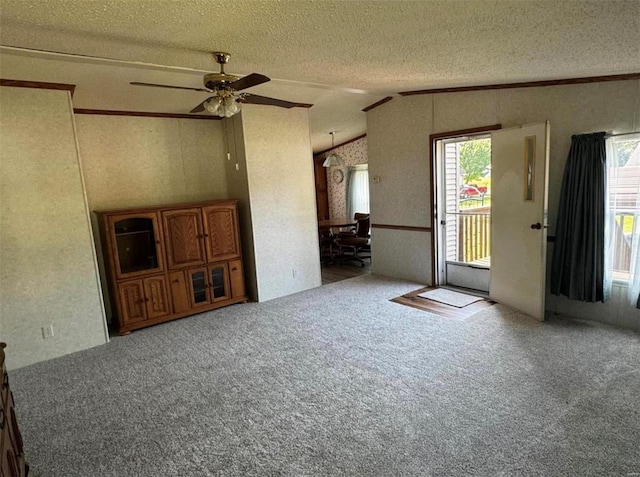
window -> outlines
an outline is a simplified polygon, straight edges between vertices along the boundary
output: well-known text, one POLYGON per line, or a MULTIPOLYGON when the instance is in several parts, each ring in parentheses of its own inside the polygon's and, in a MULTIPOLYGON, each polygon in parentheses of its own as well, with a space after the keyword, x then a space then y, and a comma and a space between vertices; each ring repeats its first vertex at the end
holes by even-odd
POLYGON ((630 288, 630 299, 633 292, 636 300, 640 289, 640 133, 615 136, 608 139, 607 144, 607 163, 608 167, 607 188, 607 206, 608 216, 606 226, 607 254, 606 266, 611 279, 629 282, 630 288))
POLYGON ((361 213, 369 213, 369 190, 368 167, 365 163, 364 165, 358 165, 350 167, 349 174, 347 200, 348 217, 353 217, 356 212, 361 213))

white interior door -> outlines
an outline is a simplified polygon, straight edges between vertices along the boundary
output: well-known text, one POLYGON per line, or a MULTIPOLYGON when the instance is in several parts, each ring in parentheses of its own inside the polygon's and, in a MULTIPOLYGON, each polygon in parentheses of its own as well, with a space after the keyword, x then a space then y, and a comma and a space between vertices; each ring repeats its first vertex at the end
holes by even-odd
POLYGON ((489 291, 491 299, 517 309, 539 320, 544 320, 546 261, 548 158, 549 145, 549 122, 492 132, 492 189, 491 266, 489 291))

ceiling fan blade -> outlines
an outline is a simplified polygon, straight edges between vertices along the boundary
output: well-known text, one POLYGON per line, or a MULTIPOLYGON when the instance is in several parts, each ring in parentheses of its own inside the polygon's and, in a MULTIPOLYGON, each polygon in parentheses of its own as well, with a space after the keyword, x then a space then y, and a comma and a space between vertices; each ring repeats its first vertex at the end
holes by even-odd
POLYGON ((208 101, 214 97, 210 97, 206 99, 205 100, 190 111, 190 113, 194 113, 201 112, 205 110, 204 104, 208 101))
POLYGON ((270 81, 268 77, 257 73, 253 73, 244 77, 229 84, 229 87, 234 90, 238 91, 252 87, 270 81))
POLYGON ((288 101, 272 98, 257 95, 253 94, 246 94, 239 102, 250 104, 271 105, 285 108, 302 107, 306 107, 308 108, 312 106, 311 104, 290 102, 288 101))
POLYGON ((139 86, 143 86, 163 88, 167 88, 187 90, 203 92, 210 92, 212 91, 204 88, 197 88, 177 86, 157 84, 140 82, 130 82, 131 85, 139 86))

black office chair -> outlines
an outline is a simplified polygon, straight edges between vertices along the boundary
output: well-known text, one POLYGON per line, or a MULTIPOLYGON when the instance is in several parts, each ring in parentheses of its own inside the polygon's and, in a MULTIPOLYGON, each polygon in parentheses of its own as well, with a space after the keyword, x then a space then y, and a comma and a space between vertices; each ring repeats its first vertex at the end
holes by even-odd
POLYGON ((332 263, 334 255, 333 246, 335 242, 335 236, 330 229, 324 229, 319 231, 319 236, 320 254, 321 262, 327 262, 332 263))
MULTIPOLYGON (((335 237, 353 237, 357 235, 358 229, 358 221, 361 219, 368 218, 370 214, 366 213, 360 213, 356 212, 354 215, 354 220, 356 221, 356 225, 351 227, 349 230, 339 232, 335 237)), ((367 235, 369 234, 369 230, 367 230, 367 235)))
POLYGON ((338 234, 335 239, 335 243, 338 247, 340 251, 340 260, 349 261, 359 261, 364 268, 365 263, 364 259, 372 257, 370 255, 361 255, 360 253, 366 250, 370 250, 370 218, 369 214, 358 214, 355 230, 353 234, 338 234), (347 253, 344 252, 346 248, 347 253))

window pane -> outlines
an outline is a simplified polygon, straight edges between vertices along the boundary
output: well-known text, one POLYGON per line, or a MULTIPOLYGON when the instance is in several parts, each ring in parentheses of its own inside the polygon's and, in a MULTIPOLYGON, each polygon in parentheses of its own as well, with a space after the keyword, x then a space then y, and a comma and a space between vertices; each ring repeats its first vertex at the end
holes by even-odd
POLYGON ((609 166, 608 184, 609 194, 609 210, 614 219, 610 222, 609 237, 613 251, 613 256, 611 266, 613 270, 613 278, 624 280, 628 280, 630 275, 632 252, 634 247, 638 247, 638 237, 634 237, 634 227, 639 228, 637 223, 640 212, 640 138, 635 136, 621 136, 612 138, 611 142, 610 153, 607 159, 609 166))

